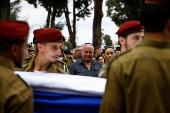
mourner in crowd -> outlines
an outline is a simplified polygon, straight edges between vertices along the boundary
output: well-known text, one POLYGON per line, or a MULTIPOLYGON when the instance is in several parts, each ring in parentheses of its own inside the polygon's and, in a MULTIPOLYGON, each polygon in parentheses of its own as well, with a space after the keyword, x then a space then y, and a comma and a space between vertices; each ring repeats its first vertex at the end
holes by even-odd
POLYGON ((33 93, 31 87, 24 82, 18 75, 14 74, 14 68, 17 67, 21 67, 26 57, 27 52, 28 54, 27 45, 28 39, 29 27, 27 23, 22 21, 16 21, 8 20, 6 21, 1 21, 0 24, 0 74, 0 113, 33 113, 33 93))
POLYGON ((29 57, 31 57, 35 56, 35 51, 32 49, 30 49, 29 52, 29 57))
POLYGON ((105 92, 103 96, 101 105, 100 109, 100 113, 160 113, 170 113, 170 95, 169 97, 170 91, 170 68, 169 70, 170 64, 170 0, 147 0, 142 8, 140 18, 141 23, 144 27, 145 31, 145 35, 144 40, 141 41, 133 50, 126 53, 118 57, 115 61, 111 63, 110 67, 108 69, 108 74, 106 87, 105 92))
POLYGON ((94 47, 91 44, 87 43, 85 44, 84 45, 82 49, 82 58, 71 64, 70 68, 69 69, 69 74, 76 75, 91 76, 96 77, 98 76, 98 72, 102 66, 100 63, 100 62, 97 61, 92 59, 94 51, 94 47))
POLYGON ((82 56, 82 47, 81 46, 77 46, 75 51, 75 55, 74 62, 77 60, 79 60, 82 56))
POLYGON ((73 50, 69 51, 71 52, 71 55, 74 60, 76 56, 75 54, 75 51, 73 50))
POLYGON ((103 67, 105 65, 104 56, 103 55, 98 55, 96 58, 96 60, 100 62, 103 67))

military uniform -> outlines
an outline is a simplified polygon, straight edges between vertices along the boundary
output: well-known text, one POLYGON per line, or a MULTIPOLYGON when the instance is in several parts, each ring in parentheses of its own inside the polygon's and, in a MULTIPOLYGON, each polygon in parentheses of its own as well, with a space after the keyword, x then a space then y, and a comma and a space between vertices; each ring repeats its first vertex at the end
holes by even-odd
POLYGON ((27 57, 25 60, 24 64, 28 64, 29 62, 30 60, 31 62, 31 57, 27 57))
POLYGON ((102 103, 100 109, 100 113, 170 113, 170 85, 170 44, 169 42, 157 41, 147 39, 143 39, 136 48, 130 51, 125 54, 120 56, 113 62, 109 68, 106 87, 105 92, 103 96, 102 103))
MULTIPOLYGON (((15 71, 25 71, 34 72, 34 66, 35 56, 33 56, 29 61, 29 63, 25 63, 22 67, 23 68, 16 68, 15 71)), ((62 69, 58 67, 54 64, 52 63, 46 72, 54 73, 58 73, 69 74, 66 72, 62 69)))
POLYGON ((64 54, 63 60, 62 61, 66 63, 67 67, 69 68, 72 63, 74 62, 72 57, 69 55, 64 54))
POLYGON ((5 58, 0 56, 0 73, 1 71, 0 78, 0 113, 33 113, 33 93, 31 87, 26 84, 18 75, 14 74, 14 63, 11 61, 5 58))
POLYGON ((58 59, 56 63, 54 63, 56 66, 64 70, 64 71, 68 72, 68 69, 66 63, 61 60, 58 59))
POLYGON ((68 71, 68 70, 71 64, 74 62, 72 57, 69 55, 64 54, 63 59, 61 60, 56 60, 58 61, 54 64, 61 68, 65 71, 69 72, 68 71))

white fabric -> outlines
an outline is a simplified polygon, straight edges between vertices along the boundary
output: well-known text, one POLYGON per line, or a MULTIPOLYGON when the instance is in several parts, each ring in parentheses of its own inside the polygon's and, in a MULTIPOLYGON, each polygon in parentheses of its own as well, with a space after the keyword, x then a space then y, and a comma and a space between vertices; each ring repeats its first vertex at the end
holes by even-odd
POLYGON ((63 57, 59 57, 59 60, 63 60, 63 57))
POLYGON ((40 91, 51 92, 67 94, 84 95, 93 96, 102 97, 103 94, 105 89, 106 79, 102 78, 94 77, 82 76, 65 74, 47 73, 41 73, 27 72, 15 71, 16 75, 17 74, 30 85, 31 85, 34 91, 40 91))

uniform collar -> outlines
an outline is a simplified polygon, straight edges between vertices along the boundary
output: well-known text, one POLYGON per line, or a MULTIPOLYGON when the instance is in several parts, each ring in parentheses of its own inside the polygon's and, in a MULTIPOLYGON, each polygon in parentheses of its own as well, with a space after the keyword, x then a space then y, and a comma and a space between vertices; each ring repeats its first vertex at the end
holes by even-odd
POLYGON ((160 48, 170 48, 170 42, 168 41, 161 41, 149 39, 143 39, 136 47, 144 46, 148 46, 160 48))
POLYGON ((0 65, 2 65, 6 67, 11 69, 12 70, 16 69, 15 68, 15 66, 13 62, 11 61, 13 60, 10 60, 2 56, 0 56, 0 65))

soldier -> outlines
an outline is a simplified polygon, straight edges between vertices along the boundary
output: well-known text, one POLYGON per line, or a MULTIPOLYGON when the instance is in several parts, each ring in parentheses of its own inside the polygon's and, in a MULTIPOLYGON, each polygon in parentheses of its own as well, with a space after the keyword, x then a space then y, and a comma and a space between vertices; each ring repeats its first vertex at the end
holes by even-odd
POLYGON ((64 54, 65 46, 66 46, 65 42, 65 38, 63 36, 62 44, 62 48, 61 46, 62 50, 61 54, 59 58, 55 64, 56 65, 61 68, 65 71, 68 72, 69 66, 74 62, 72 57, 69 55, 64 54))
POLYGON ((61 33, 58 29, 50 28, 46 28, 42 29, 38 29, 34 31, 34 37, 36 48, 36 56, 32 57, 30 61, 22 66, 22 68, 15 69, 19 71, 24 71, 39 72, 39 71, 55 73, 63 73, 68 74, 64 70, 58 67, 54 64, 57 60, 59 57, 61 53, 62 40, 63 38, 61 33))
POLYGON ((17 67, 21 67, 28 51, 27 48, 27 42, 28 38, 29 28, 28 24, 26 22, 9 20, 7 21, 1 21, 0 24, 0 73, 1 71, 0 78, 0 113, 33 113, 33 93, 31 87, 24 82, 18 75, 14 74, 14 68, 17 67))
POLYGON ((147 0, 142 8, 141 13, 141 23, 144 27, 145 31, 145 36, 143 40, 132 50, 120 56, 113 62, 111 64, 108 70, 108 75, 106 87, 105 92, 103 96, 102 103, 100 109, 100 113, 170 113, 170 80, 170 40, 170 0, 147 0))
MULTIPOLYGON (((117 34, 119 38, 119 42, 121 47, 121 53, 123 53, 134 48, 143 38, 144 35, 143 30, 144 32, 143 27, 142 25, 141 25, 139 21, 128 21, 126 22, 120 26, 120 27, 116 33, 117 34)), ((107 78, 107 74, 106 70, 108 67, 108 65, 106 65, 101 69, 100 70, 98 76, 103 78, 107 78)))

